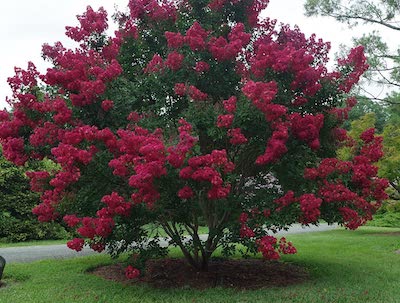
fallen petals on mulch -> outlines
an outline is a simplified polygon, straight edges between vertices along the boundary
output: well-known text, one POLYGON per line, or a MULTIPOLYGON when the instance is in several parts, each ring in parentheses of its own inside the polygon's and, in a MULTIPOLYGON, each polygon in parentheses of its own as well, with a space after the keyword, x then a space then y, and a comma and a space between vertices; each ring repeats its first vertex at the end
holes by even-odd
POLYGON ((146 283, 155 288, 189 288, 204 289, 216 287, 220 287, 242 289, 256 289, 272 287, 284 287, 290 285, 301 283, 309 279, 309 275, 305 269, 291 264, 274 261, 266 261, 258 259, 243 259, 239 260, 225 259, 217 259, 210 261, 208 272, 199 272, 185 263, 184 259, 157 259, 147 261, 145 276, 135 280, 128 280, 125 276, 124 266, 121 264, 114 264, 97 268, 90 272, 103 278, 127 284, 135 284, 146 283))

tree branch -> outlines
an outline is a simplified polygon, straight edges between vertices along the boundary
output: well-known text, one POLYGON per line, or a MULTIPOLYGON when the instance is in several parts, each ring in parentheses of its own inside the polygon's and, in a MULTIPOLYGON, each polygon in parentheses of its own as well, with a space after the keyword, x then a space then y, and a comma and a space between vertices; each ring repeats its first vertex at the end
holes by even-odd
MULTIPOLYGON (((385 19, 380 18, 380 20, 376 20, 365 16, 359 15, 355 15, 335 13, 329 12, 324 10, 323 7, 319 6, 321 10, 322 14, 332 17, 336 19, 357 19, 365 21, 365 22, 378 24, 389 28, 395 30, 400 31, 400 27, 396 26, 393 25, 385 21, 383 20, 385 19)), ((349 8, 345 7, 343 8, 349 11, 349 8)))
POLYGON ((179 234, 173 226, 171 227, 167 221, 162 221, 161 224, 164 230, 167 234, 180 248, 185 257, 189 263, 191 265, 195 268, 199 269, 199 264, 198 264, 190 253, 185 246, 182 241, 179 234))
POLYGON ((392 181, 389 181, 389 183, 399 194, 400 192, 400 186, 396 184, 392 181))

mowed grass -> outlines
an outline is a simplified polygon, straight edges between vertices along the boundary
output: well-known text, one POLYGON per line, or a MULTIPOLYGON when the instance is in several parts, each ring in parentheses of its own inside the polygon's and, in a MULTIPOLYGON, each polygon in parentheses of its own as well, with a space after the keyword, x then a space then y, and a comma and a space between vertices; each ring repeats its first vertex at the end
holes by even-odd
POLYGON ((15 247, 30 246, 47 245, 51 245, 66 244, 68 240, 39 240, 35 241, 30 241, 13 243, 9 242, 0 242, 0 248, 15 247))
MULTIPOLYGON (((298 254, 284 257, 283 261, 294 263, 309 269, 311 279, 300 285, 281 288, 272 288, 253 291, 241 291, 219 288, 202 291, 187 289, 160 290, 140 285, 128 286, 105 280, 86 273, 88 269, 104 264, 115 262, 106 256, 99 255, 67 260, 49 260, 26 264, 7 264, 4 278, 8 286, 0 289, 0 302, 14 303, 23 302, 138 302, 250 302, 296 302, 307 303, 311 302, 354 303, 361 302, 400 303, 400 255, 394 252, 400 248, 400 229, 366 227, 356 231, 336 230, 327 232, 302 234, 286 236, 289 240, 293 241, 298 249, 298 254)), ((172 255, 178 255, 177 251, 173 251, 172 255)))

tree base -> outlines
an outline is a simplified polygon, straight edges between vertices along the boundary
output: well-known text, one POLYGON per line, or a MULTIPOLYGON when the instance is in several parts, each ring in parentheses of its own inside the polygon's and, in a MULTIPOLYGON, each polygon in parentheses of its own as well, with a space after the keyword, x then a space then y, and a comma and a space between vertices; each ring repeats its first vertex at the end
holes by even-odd
POLYGON ((256 289, 272 287, 284 287, 290 285, 303 283, 309 279, 309 275, 306 269, 301 267, 276 261, 266 261, 258 259, 242 259, 238 260, 226 259, 215 259, 210 261, 208 271, 204 272, 197 271, 186 263, 184 259, 157 259, 155 260, 148 260, 146 268, 146 275, 139 279, 129 280, 125 277, 123 265, 119 264, 110 265, 97 268, 92 273, 103 278, 128 284, 132 284, 145 283, 155 288, 187 288, 204 289, 216 287, 232 288, 244 290, 249 289, 256 289))

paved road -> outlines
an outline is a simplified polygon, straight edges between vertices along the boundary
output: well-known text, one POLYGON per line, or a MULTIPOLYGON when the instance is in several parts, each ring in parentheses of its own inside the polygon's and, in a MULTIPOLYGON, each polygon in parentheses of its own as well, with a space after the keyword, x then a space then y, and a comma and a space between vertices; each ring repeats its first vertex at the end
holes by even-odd
MULTIPOLYGON (((38 260, 47 259, 60 259, 84 256, 97 253, 88 248, 84 248, 81 252, 77 252, 68 248, 63 244, 59 245, 53 245, 31 246, 18 247, 0 248, 0 255, 6 259, 7 263, 24 262, 30 262, 38 260)), ((320 224, 320 226, 316 227, 317 226, 303 227, 300 225, 295 225, 291 227, 288 231, 282 231, 278 232, 278 235, 293 234, 298 233, 315 232, 331 230, 337 227, 336 225, 320 224)))

